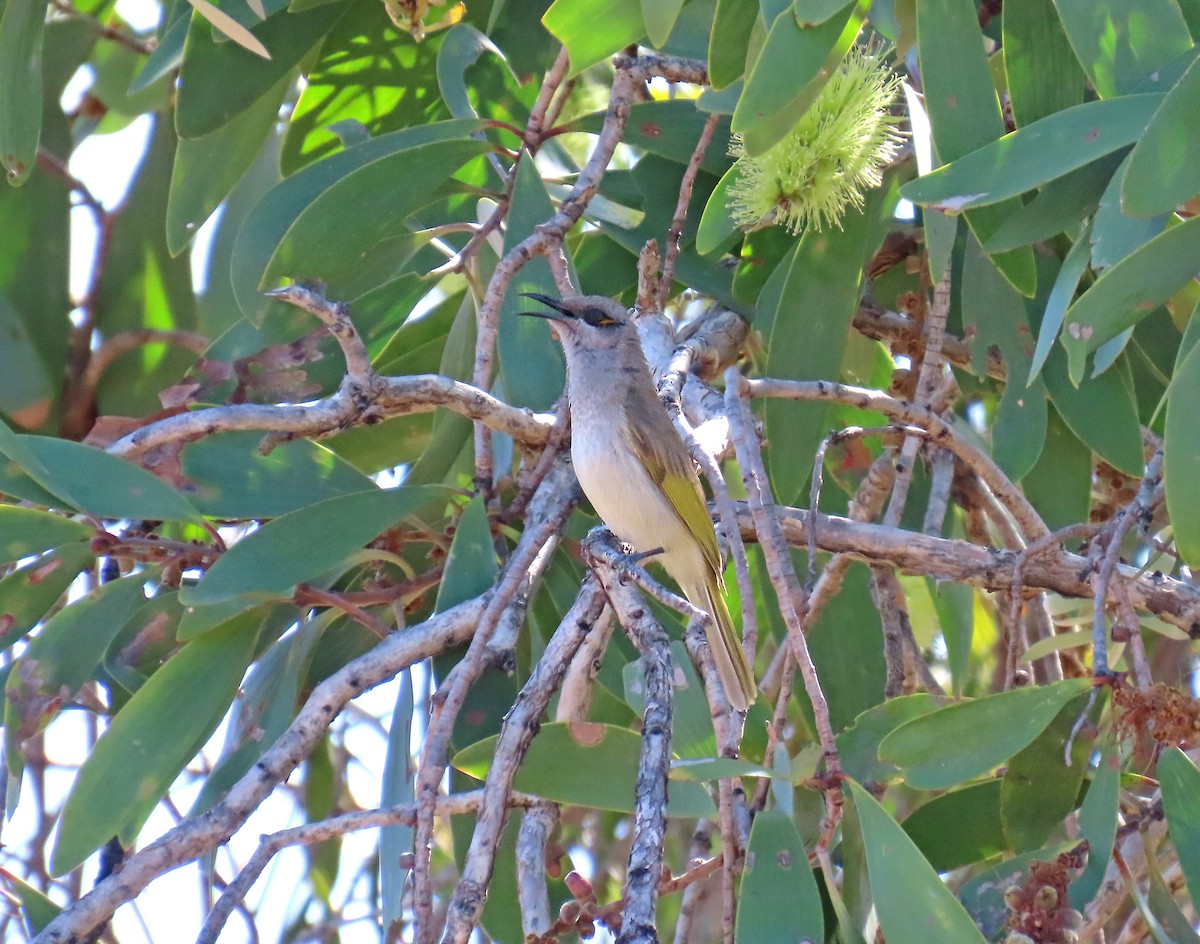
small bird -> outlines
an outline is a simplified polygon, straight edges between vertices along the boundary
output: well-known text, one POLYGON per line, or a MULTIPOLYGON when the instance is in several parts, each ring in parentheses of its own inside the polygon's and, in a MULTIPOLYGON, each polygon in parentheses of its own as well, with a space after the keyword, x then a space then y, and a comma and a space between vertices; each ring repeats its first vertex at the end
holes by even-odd
POLYGON ((719 547, 696 471, 656 392, 635 325, 622 305, 605 296, 583 296, 560 300, 529 292, 525 296, 546 305, 549 310, 521 313, 550 320, 565 351, 572 427, 572 460, 580 485, 600 517, 616 536, 640 553, 661 549, 658 559, 689 601, 714 617, 707 636, 718 674, 731 705, 745 712, 756 697, 756 683, 723 597, 724 589, 719 547))

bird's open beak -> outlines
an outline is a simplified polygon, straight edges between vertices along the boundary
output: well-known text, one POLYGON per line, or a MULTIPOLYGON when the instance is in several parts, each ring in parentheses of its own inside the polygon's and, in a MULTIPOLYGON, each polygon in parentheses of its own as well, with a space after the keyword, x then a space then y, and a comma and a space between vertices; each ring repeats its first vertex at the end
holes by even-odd
POLYGON ((551 310, 523 311, 518 314, 525 316, 538 317, 554 321, 574 320, 575 315, 557 300, 546 295, 538 293, 519 293, 524 297, 532 299, 545 305, 551 310))

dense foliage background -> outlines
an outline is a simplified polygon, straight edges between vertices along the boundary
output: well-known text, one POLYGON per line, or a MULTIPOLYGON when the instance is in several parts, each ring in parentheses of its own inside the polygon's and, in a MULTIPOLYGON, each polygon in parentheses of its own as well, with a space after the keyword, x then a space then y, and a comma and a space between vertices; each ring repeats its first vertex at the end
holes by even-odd
POLYGON ((1200 563, 1199 319, 1200 1, 1160 0, 464 0, 169 0, 154 31, 134 30, 108 0, 0 0, 0 414, 0 634, 4 679, 6 940, 136 939, 135 913, 170 913, 170 940, 552 940, 596 933, 624 940, 946 942, 1195 941, 1200 870, 1200 773, 1192 761, 1200 710, 1192 697, 1200 599, 1189 565, 1200 563), (516 318, 526 292, 617 296, 633 307, 665 401, 706 475, 731 561, 726 577, 762 690, 744 721, 723 700, 706 647, 673 598, 599 534, 569 470, 561 356, 543 321, 516 318), (837 226, 741 230, 727 201, 739 175, 729 151, 758 157, 790 133, 853 47, 868 47, 907 82, 891 114, 909 141, 837 226), (75 149, 143 117, 153 126, 121 203, 96 198, 75 149), (192 862, 188 907, 150 882, 192 862), (72 263, 90 277, 78 298, 68 291, 72 263), (96 240, 69 239, 88 219, 96 240))

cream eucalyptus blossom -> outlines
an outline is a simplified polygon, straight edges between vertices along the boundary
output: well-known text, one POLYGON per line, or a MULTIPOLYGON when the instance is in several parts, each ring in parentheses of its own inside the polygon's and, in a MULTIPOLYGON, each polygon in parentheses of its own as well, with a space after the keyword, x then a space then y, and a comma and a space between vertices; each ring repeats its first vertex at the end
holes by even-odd
POLYGON ((733 137, 729 154, 738 158, 738 173, 729 188, 729 209, 735 222, 747 228, 780 223, 794 234, 809 226, 819 230, 830 225, 839 226, 848 206, 862 207, 865 193, 881 183, 883 169, 896 155, 904 139, 897 126, 901 120, 889 111, 900 89, 900 80, 871 49, 855 48, 845 58, 798 124, 780 141, 760 156, 746 155, 739 135, 733 137))

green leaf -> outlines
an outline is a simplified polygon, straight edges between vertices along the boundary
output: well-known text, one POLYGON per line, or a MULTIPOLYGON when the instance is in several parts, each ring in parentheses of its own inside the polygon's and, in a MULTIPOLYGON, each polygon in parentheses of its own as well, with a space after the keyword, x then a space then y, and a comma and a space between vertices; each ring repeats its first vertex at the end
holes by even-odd
POLYGON ((1140 427, 1135 392, 1127 361, 1123 359, 1119 364, 1099 375, 1084 379, 1078 386, 1072 385, 1067 375, 1066 358, 1060 347, 1054 347, 1043 376, 1051 400, 1067 424, 1079 439, 1109 464, 1120 471, 1139 478, 1144 469, 1140 427))
POLYGON ((1128 215, 1124 212, 1120 192, 1131 154, 1114 175, 1102 196, 1091 226, 1091 264, 1097 273, 1115 264, 1135 251, 1165 229, 1169 214, 1164 214, 1151 218, 1141 218, 1128 215))
POLYGON ((197 13, 188 32, 181 71, 176 119, 176 127, 181 137, 197 137, 210 134, 259 101, 272 89, 291 74, 296 67, 347 10, 345 3, 330 3, 296 14, 279 12, 252 30, 271 54, 271 59, 263 59, 233 43, 216 41, 212 28, 197 13))
POLYGON ((541 18, 545 28, 567 48, 570 60, 569 77, 573 77, 639 39, 645 34, 641 0, 556 0, 541 18))
POLYGON ((44 511, 0 503, 0 563, 11 563, 61 545, 90 539, 96 531, 88 524, 44 511))
MULTIPOLYGON (((255 664, 240 688, 230 714, 226 737, 218 760, 189 811, 189 816, 195 816, 211 808, 219 799, 285 731, 295 715, 314 647, 328 626, 343 616, 338 610, 329 609, 308 620, 303 621, 297 629, 269 648, 255 664)), ((288 607, 276 607, 268 611, 268 629, 281 622, 294 620, 295 611, 288 607)))
POLYGON ((1196 423, 1195 406, 1200 400, 1200 364, 1200 320, 1193 313, 1179 351, 1177 364, 1173 372, 1168 394, 1164 434, 1164 484, 1167 507, 1174 530, 1175 543, 1180 554, 1192 567, 1200 566, 1200 477, 1195 474, 1200 465, 1200 424, 1196 423))
POLYGON ((1092 479, 1092 453, 1067 426, 1056 410, 1050 409, 1044 448, 1035 466, 1021 481, 1021 488, 1052 531, 1085 520, 1088 513, 1092 479))
POLYGON ((1137 140, 1163 99, 1159 94, 1143 94, 1085 103, 1049 116, 979 147, 904 186, 902 195, 918 204, 955 212, 997 203, 1053 181, 1137 140))
POLYGON ((260 280, 259 288, 270 287, 283 278, 324 281, 334 296, 353 297, 395 278, 397 271, 429 237, 409 232, 403 222, 405 217, 431 202, 436 188, 465 163, 491 149, 486 141, 465 140, 435 142, 400 150, 353 169, 304 207, 279 243, 260 280), (344 224, 348 210, 354 214, 355 225, 347 231, 344 224), (330 241, 329 234, 342 226, 340 239, 330 241))
POLYGON ((866 790, 850 779, 847 783, 861 826, 871 889, 881 928, 890 944, 966 944, 985 940, 966 911, 904 831, 866 790))
POLYGON ((1157 770, 1169 834, 1174 845, 1189 890, 1194 898, 1200 895, 1200 772, 1188 757, 1178 748, 1168 748, 1159 759, 1157 770))
POLYGON ((1091 680, 1074 679, 1039 687, 1019 689, 951 705, 901 725, 879 744, 879 757, 902 768, 906 782, 916 789, 947 789, 986 773, 1007 760, 1035 739, 1071 699, 1088 690, 1091 680), (953 751, 945 749, 948 744, 956 745, 953 751))
POLYGON ((1103 99, 1131 92, 1157 69, 1173 58, 1186 52, 1192 45, 1186 24, 1174 0, 1142 0, 1131 4, 1090 0, 1055 0, 1055 5, 1075 54, 1098 95, 1103 99))
POLYGON ((113 720, 80 769, 63 808, 51 860, 51 873, 59 876, 79 866, 94 851, 114 835, 127 835, 140 827, 144 819, 227 712, 254 652, 262 622, 261 613, 237 619, 185 646, 145 683, 113 720))
POLYGON ((93 677, 109 646, 145 599, 142 588, 154 573, 142 572, 100 586, 64 608, 48 620, 16 662, 7 680, 4 722, 6 750, 11 770, 21 756, 21 742, 43 730, 69 700, 93 677))
POLYGON ((0 869, 0 877, 19 902, 31 935, 36 935, 61 913, 62 908, 39 891, 5 869, 0 869))
MULTIPOLYGON (((996 91, 982 43, 975 6, 972 0, 916 0, 919 63, 935 152, 941 164, 948 164, 995 142, 1004 134, 1005 128, 996 91)), ((1037 284, 1032 252, 1027 248, 991 255, 992 261, 1020 293, 1031 297, 1037 284)), ((1015 202, 976 210, 965 216, 980 243, 985 243, 1019 203, 1015 202)), ((983 186, 973 186, 970 195, 984 190, 983 186)))
MULTIPOLYGON (((382 780, 380 806, 385 808, 415 801, 415 772, 411 754, 410 740, 413 727, 415 703, 411 668, 400 673, 400 685, 389 728, 382 780)), ((380 832, 379 849, 382 922, 386 929, 403 917, 403 897, 409 871, 399 865, 400 856, 413 851, 415 830, 411 825, 397 824, 383 827, 380 832)))
POLYGON ((435 612, 443 612, 486 591, 492 584, 499 567, 484 498, 477 495, 468 502, 459 518, 445 565, 443 577, 439 584, 435 612))
MULTIPOLYGON (((1156 941, 1160 944, 1200 944, 1200 938, 1190 920, 1183 912, 1163 878, 1158 862, 1153 855, 1147 855, 1146 868, 1149 880, 1145 903, 1138 896, 1135 901, 1156 941)), ((1143 842, 1148 847, 1151 841, 1143 835, 1143 842)))
MULTIPOLYGON (((737 777, 752 777, 790 780, 790 771, 781 771, 769 769, 759 764, 734 758, 699 757, 675 761, 670 766, 669 779, 673 781, 704 782, 737 777)), ((635 671, 641 670, 635 663, 631 663, 635 671)))
POLYGON ((286 177, 344 147, 336 128, 343 122, 353 123, 372 137, 449 118, 449 110, 438 91, 435 62, 444 34, 436 34, 417 44, 393 24, 380 0, 356 0, 324 39, 312 68, 305 74, 305 84, 288 123, 280 163, 286 177))
POLYGON ((879 745, 884 738, 903 724, 941 708, 949 700, 921 693, 890 699, 865 712, 856 719, 853 725, 838 735, 836 739, 843 770, 856 780, 871 785, 881 785, 901 779, 901 772, 897 767, 879 756, 879 745))
POLYGON ((190 521, 198 520, 199 514, 183 496, 147 471, 101 450, 71 441, 48 437, 22 436, 23 444, 37 460, 37 466, 30 468, 23 463, 21 456, 8 449, 6 443, 0 441, 0 450, 24 468, 34 480, 78 509, 101 518, 119 519, 124 518, 190 521))
POLYGON ((1009 0, 1003 8, 1003 61, 1014 118, 1018 127, 1024 127, 1042 118, 1081 103, 1084 95, 1084 76, 1073 54, 1052 0, 1009 0))
POLYGON ((695 249, 702 255, 714 252, 737 232, 738 228, 728 207, 729 198, 728 190, 738 175, 738 166, 735 162, 723 175, 706 203, 696 236, 695 249))
POLYGON ((1121 202, 1125 211, 1136 216, 1151 216, 1168 212, 1200 192, 1200 168, 1190 157, 1200 151, 1200 128, 1194 118, 1200 111, 1200 59, 1196 59, 1168 93, 1134 147, 1124 177, 1121 202))
MULTIPOLYGON (((882 625, 870 591, 868 567, 856 561, 846 572, 841 590, 826 606, 809 632, 809 649, 826 697, 830 719, 835 732, 849 727, 858 716, 883 701, 886 672, 882 648, 882 625), (852 659, 844 658, 847 651, 859 652, 859 657, 852 659)), ((809 724, 815 723, 807 695, 796 692, 802 711, 809 724)))
POLYGON ((845 7, 847 0, 794 0, 793 5, 794 16, 802 27, 817 25, 824 22, 845 7))
POLYGON ((947 651, 947 661, 952 680, 952 694, 961 696, 969 680, 970 659, 974 635, 975 603, 975 593, 973 588, 964 584, 948 581, 937 581, 932 578, 925 578, 933 602, 947 651))
MULTIPOLYGON (((370 140, 303 169, 268 191, 250 211, 238 234, 232 257, 231 278, 238 304, 247 318, 256 324, 260 324, 273 304, 279 310, 288 310, 288 306, 261 296, 260 289, 266 286, 278 249, 302 216, 325 195, 365 168, 399 154, 411 155, 413 150, 433 142, 450 142, 470 134, 483 126, 479 121, 448 121, 407 129, 370 140)), ((380 215, 385 205, 373 194, 371 210, 380 215)), ((321 235, 310 230, 306 237, 309 242, 318 242, 321 235)), ((344 216, 338 215, 335 232, 344 229, 344 216)), ((362 187, 354 186, 357 200, 363 199, 362 187)), ((476 142, 454 141, 455 145, 475 146, 476 142)), ((389 184, 389 191, 400 185, 393 179, 389 184)), ((439 168, 439 183, 447 175, 439 168)), ((325 203, 325 213, 333 208, 325 203)), ((312 259, 301 260, 306 266, 312 259)), ((325 231, 325 245, 330 244, 325 231)))
POLYGON ((1066 704, 1045 730, 1031 743, 1012 757, 1002 780, 1001 795, 1001 815, 1005 834, 1015 852, 1031 851, 1043 845, 1075 806, 1092 746, 1082 738, 1076 738, 1072 746, 1070 767, 1064 763, 1065 745, 1081 715, 1086 709, 1087 695, 1081 695, 1066 704))
MULTIPOLYGON (((514 789, 535 794, 551 801, 618 812, 633 813, 636 793, 636 777, 642 737, 627 728, 587 722, 543 724, 513 782, 514 789)), ((677 782, 671 788, 667 816, 691 818, 715 815, 715 808, 707 792, 699 783, 677 782)), ((497 737, 491 737, 471 745, 458 753, 451 761, 454 767, 480 780, 485 779, 495 752, 497 737)))
POLYGON ((205 515, 223 519, 244 519, 277 517, 339 495, 374 490, 376 486, 371 480, 325 446, 306 440, 296 440, 278 445, 265 457, 257 449, 262 434, 255 431, 237 431, 214 435, 186 446, 182 453, 182 469, 189 482, 189 494, 193 502, 205 515))
POLYGON ((983 246, 989 252, 997 252, 1048 239, 1059 233, 1068 232, 1073 238, 1083 219, 1094 212, 1105 189, 1127 152, 1121 149, 1051 182, 1039 191, 1032 201, 1017 209, 1000 225, 983 246))
POLYGON ((1038 337, 1030 369, 1030 382, 1039 376, 1044 365, 1059 334, 1066 312, 1072 301, 1080 281, 1087 268, 1090 249, 1090 229, 1085 228, 1063 261, 1044 306, 1038 337))
POLYGON ((683 5, 684 0, 641 0, 643 20, 652 46, 656 48, 662 48, 670 36, 683 5))
POLYGON ((0 162, 4 166, 9 183, 15 185, 23 183, 33 169, 42 125, 42 52, 47 5, 45 0, 6 0, 0 15, 0 162))
POLYGON ((755 944, 766 941, 802 941, 819 942, 825 939, 822 899, 803 842, 792 819, 780 811, 769 810, 758 813, 751 828, 738 902, 735 944, 755 944))
POLYGON ((990 347, 1001 350, 1008 374, 992 428, 993 452, 997 463, 1012 479, 1019 479, 1032 469, 1044 445, 1047 419, 1047 400, 1041 379, 1029 380, 1031 360, 1027 342, 1030 332, 1024 301, 985 255, 974 237, 969 236, 965 250, 962 274, 962 314, 964 327, 975 332, 972 344, 973 368, 981 376, 984 371, 984 357, 990 347))
POLYGON ((1169 298, 1195 276, 1195 259, 1200 256, 1200 217, 1194 217, 1186 222, 1169 228, 1109 269, 1067 311, 1061 341, 1068 354, 1072 378, 1081 378, 1084 372, 1086 355, 1140 320, 1169 298))
POLYGON ((746 65, 747 49, 759 12, 759 5, 753 0, 717 0, 709 42, 708 55, 709 80, 713 89, 724 89, 743 75, 746 65))
POLYGON ((1093 899, 1102 882, 1111 858, 1118 822, 1120 763, 1113 745, 1110 741, 1102 749, 1099 762, 1079 813, 1079 836, 1088 841, 1090 848, 1088 863, 1084 871, 1068 888, 1071 905, 1080 911, 1093 899))
POLYGON ((64 545, 28 563, 0 579, 0 651, 9 648, 33 628, 73 582, 81 570, 92 562, 93 556, 89 542, 64 545))
POLYGON ((733 115, 732 130, 741 135, 747 155, 758 156, 782 139, 797 123, 814 101, 858 36, 869 4, 868 0, 852 0, 845 8, 845 15, 837 15, 818 26, 805 28, 798 23, 790 8, 780 13, 771 24, 765 44, 746 78, 746 84, 733 115))
MULTIPOLYGON (((636 103, 631 107, 622 143, 681 165, 688 163, 705 124, 709 116, 698 109, 694 100, 680 99, 636 103)), ((728 139, 729 125, 725 118, 718 122, 713 135, 713 143, 707 150, 701 165, 702 170, 719 175, 728 170, 732 160, 718 143, 728 139)), ((598 111, 583 116, 569 123, 566 127, 573 131, 599 132, 603 126, 607 111, 598 111)), ((667 200, 671 195, 652 194, 660 199, 667 200)), ((673 197, 669 207, 674 207, 673 197)))
MULTIPOLYGON (((98 294, 95 301, 96 329, 105 339, 124 332, 149 328, 191 330, 196 329, 196 298, 188 258, 173 258, 167 247, 164 220, 169 193, 169 182, 178 141, 167 114, 156 115, 150 144, 138 167, 131 190, 112 222, 104 265, 100 267, 98 294)), ((100 415, 141 416, 162 409, 158 392, 178 382, 181 375, 195 360, 195 354, 182 347, 156 343, 139 346, 113 363, 101 376, 96 403, 100 415)), ((88 431, 86 426, 73 432, 78 438, 88 431)))
MULTIPOLYGON (((520 312, 530 310, 531 303, 520 294, 530 292, 557 295, 557 289, 548 261, 536 255, 512 279, 506 291, 501 308, 498 332, 499 373, 509 404, 539 411, 549 410, 563 393, 565 379, 565 369, 560 348, 551 336, 549 324, 540 318, 521 317, 520 312)), ((533 161, 521 160, 517 166, 504 241, 504 252, 508 252, 554 215, 554 209, 533 161)))
MULTIPOLYGON (((762 312, 771 325, 766 371, 769 376, 800 380, 839 378, 850 324, 857 310, 863 266, 884 235, 880 223, 890 217, 891 202, 881 190, 873 192, 864 211, 848 211, 840 229, 807 230, 782 266, 787 266, 775 310, 762 312)), ((768 466, 777 499, 784 504, 795 504, 811 474, 812 458, 827 430, 828 407, 823 404, 799 404, 770 399, 766 405, 766 428, 775 445, 768 455, 768 466)))
POLYGON ((245 595, 259 599, 291 597, 296 586, 347 564, 349 558, 378 534, 446 496, 444 489, 426 486, 357 492, 327 499, 277 518, 240 540, 215 562, 198 584, 181 589, 181 601, 187 606, 202 606, 220 603, 245 595))
POLYGON ((0 337, 3 341, 5 354, 5 369, 0 374, 0 412, 8 415, 15 422, 27 428, 41 426, 48 416, 55 393, 53 384, 25 323, 20 314, 4 296, 0 294, 0 337))
POLYGON ((226 197, 253 162, 278 120, 279 110, 290 87, 290 76, 286 76, 254 103, 208 134, 181 139, 171 173, 171 181, 166 213, 166 236, 171 255, 178 255, 190 244, 197 231, 226 197))
POLYGON ((930 865, 939 872, 949 871, 997 856, 1009 850, 1001 818, 1001 780, 994 779, 973 784, 941 795, 920 806, 902 822, 903 829, 929 861, 930 865))

